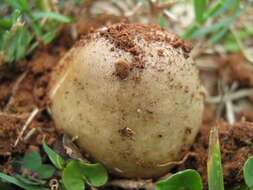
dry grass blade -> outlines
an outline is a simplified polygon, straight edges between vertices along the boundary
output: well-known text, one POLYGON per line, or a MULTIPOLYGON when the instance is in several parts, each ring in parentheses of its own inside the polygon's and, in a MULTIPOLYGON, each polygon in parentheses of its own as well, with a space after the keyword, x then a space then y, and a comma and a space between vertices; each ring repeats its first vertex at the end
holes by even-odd
POLYGON ((35 108, 31 113, 30 115, 23 126, 21 131, 17 139, 14 144, 14 146, 15 148, 18 144, 24 132, 28 127, 35 117, 39 112, 40 111, 39 108, 35 108))
POLYGON ((119 187, 125 189, 139 189, 154 190, 155 188, 155 184, 151 181, 153 180, 130 180, 124 179, 120 179, 118 180, 113 180, 106 184, 106 186, 114 186, 119 187))
POLYGON ((251 96, 253 93, 253 88, 249 88, 249 89, 238 90, 238 91, 224 95, 225 96, 218 95, 220 96, 208 97, 206 98, 206 102, 212 104, 217 104, 221 102, 221 101, 225 102, 228 101, 232 101, 237 99, 242 98, 249 96, 251 96))

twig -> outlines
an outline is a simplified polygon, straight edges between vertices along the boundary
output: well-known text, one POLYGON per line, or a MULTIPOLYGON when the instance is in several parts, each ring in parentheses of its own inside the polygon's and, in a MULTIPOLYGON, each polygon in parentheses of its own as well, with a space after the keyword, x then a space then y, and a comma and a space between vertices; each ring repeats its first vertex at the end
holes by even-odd
POLYGON ((170 19, 174 21, 178 21, 177 20, 176 16, 169 11, 167 10, 163 10, 163 14, 170 19))
POLYGON ((172 0, 167 3, 162 3, 157 5, 157 8, 160 9, 168 9, 170 8, 175 4, 183 1, 181 0, 172 0))
MULTIPOLYGON (((227 101, 231 101, 241 98, 246 97, 252 95, 253 95, 253 88, 249 89, 245 89, 241 90, 228 94, 224 95, 224 97, 223 102, 227 101)), ((206 98, 206 103, 215 104, 220 103, 222 99, 222 97, 220 94, 219 96, 215 96, 206 98)))
POLYGON ((36 128, 32 128, 27 134, 24 138, 24 142, 28 142, 28 141, 32 135, 36 132, 36 128))
POLYGON ((185 154, 182 160, 178 161, 169 161, 165 163, 162 163, 157 165, 158 167, 162 167, 170 165, 180 165, 184 163, 190 155, 195 155, 195 153, 189 152, 185 154))
POLYGON ((235 122, 235 117, 234 112, 233 105, 232 101, 227 101, 225 102, 226 112, 226 118, 229 124, 234 124, 235 122))
POLYGON ((144 5, 140 2, 136 3, 138 4, 132 9, 134 10, 129 11, 124 13, 124 16, 129 17, 134 16, 137 12, 138 14, 138 10, 144 5))
POLYGON ((156 189, 154 187, 154 182, 153 184, 152 180, 130 180, 124 179, 120 179, 118 180, 113 180, 106 184, 106 186, 114 186, 126 189, 141 189, 152 190, 156 189))
POLYGON ((115 0, 111 0, 111 1, 115 8, 117 8, 121 15, 123 16, 125 12, 124 8, 120 5, 119 1, 115 0))
POLYGON ((37 108, 35 108, 31 113, 30 115, 23 126, 21 131, 17 139, 14 144, 14 146, 15 148, 18 144, 24 132, 35 117, 39 112, 40 110, 37 108))

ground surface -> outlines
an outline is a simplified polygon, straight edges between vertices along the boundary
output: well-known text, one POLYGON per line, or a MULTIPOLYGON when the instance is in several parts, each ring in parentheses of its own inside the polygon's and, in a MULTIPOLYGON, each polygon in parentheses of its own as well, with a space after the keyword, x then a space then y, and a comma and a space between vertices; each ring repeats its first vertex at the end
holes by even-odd
MULTIPOLYGON (((0 170, 6 173, 10 173, 12 169, 9 164, 15 157, 16 154, 22 154, 29 151, 41 151, 40 147, 43 135, 47 135, 47 143, 50 145, 61 142, 61 131, 57 131, 53 122, 46 108, 49 103, 47 96, 48 86, 50 75, 54 67, 67 50, 73 45, 75 40, 72 39, 70 30, 67 26, 66 29, 62 30, 58 37, 50 46, 41 48, 35 52, 25 60, 16 63, 9 67, 1 68, 0 73, 0 160, 0 170), (22 132, 31 113, 37 113, 26 129, 22 132)), ((194 144, 190 150, 191 154, 183 165, 177 167, 176 170, 181 170, 187 168, 193 168, 199 170, 206 184, 206 168, 209 131, 216 124, 219 128, 222 155, 223 169, 226 184, 230 185, 238 183, 242 181, 242 167, 247 158, 253 154, 252 144, 253 142, 253 123, 253 111, 251 108, 253 101, 253 95, 234 99, 238 108, 235 114, 236 123, 231 125, 224 121, 226 113, 223 109, 218 115, 218 123, 216 119, 219 100, 217 103, 206 103, 202 126, 200 131, 194 144)), ((201 76, 203 84, 205 85, 209 95, 215 96, 219 94, 218 89, 218 81, 222 79, 229 87, 236 83, 238 89, 247 89, 253 86, 253 77, 252 66, 248 64, 240 53, 223 56, 209 55, 208 57, 204 55, 195 59, 216 62, 215 69, 207 70, 201 70, 201 76)), ((108 23, 113 23, 122 19, 106 15, 102 15, 95 19, 86 19, 76 25, 76 31, 78 38, 93 29, 108 23)))

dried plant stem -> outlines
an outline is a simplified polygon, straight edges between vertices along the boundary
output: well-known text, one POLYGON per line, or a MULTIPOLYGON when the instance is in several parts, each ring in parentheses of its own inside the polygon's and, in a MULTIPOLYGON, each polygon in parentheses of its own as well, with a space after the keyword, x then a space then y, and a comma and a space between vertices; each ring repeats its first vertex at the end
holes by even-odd
POLYGON ((129 17, 131 17, 138 13, 138 10, 144 5, 140 2, 137 3, 137 4, 131 11, 127 12, 124 13, 124 16, 129 17))
POLYGON ((232 101, 228 101, 225 103, 226 111, 226 118, 229 124, 234 124, 235 122, 235 117, 233 105, 232 101))
MULTIPOLYGON (((236 100, 237 99, 245 97, 252 95, 253 95, 253 88, 249 89, 245 89, 241 90, 231 93, 227 94, 223 96, 223 102, 236 100)), ((222 96, 220 95, 218 96, 210 97, 209 96, 206 100, 207 103, 216 104, 220 103, 222 99, 222 96)))
POLYGON ((130 180, 124 179, 120 179, 118 180, 113 180, 106 184, 106 186, 114 186, 126 189, 141 189, 152 190, 156 189, 154 187, 154 182, 153 184, 152 180, 130 180))
POLYGON ((28 127, 35 117, 39 112, 40 110, 37 108, 35 108, 31 113, 30 115, 23 126, 21 131, 17 139, 14 144, 14 146, 15 148, 18 144, 24 132, 28 127))

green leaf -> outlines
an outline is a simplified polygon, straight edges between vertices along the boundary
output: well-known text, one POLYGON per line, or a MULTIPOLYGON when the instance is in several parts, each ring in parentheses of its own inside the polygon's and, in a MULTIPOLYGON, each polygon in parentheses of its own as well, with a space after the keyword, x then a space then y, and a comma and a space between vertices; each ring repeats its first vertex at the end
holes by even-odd
POLYGON ((22 160, 22 166, 27 168, 28 169, 33 172, 34 171, 38 168, 41 167, 42 163, 42 161, 39 153, 37 152, 31 152, 26 154, 25 154, 24 158, 22 160))
POLYGON ((48 188, 40 187, 32 185, 30 185, 26 184, 11 176, 9 176, 3 173, 0 173, 0 178, 8 182, 13 184, 26 190, 49 190, 48 188))
POLYGON ((63 169, 65 165, 65 162, 63 158, 55 152, 49 147, 46 145, 45 140, 45 136, 43 139, 43 148, 44 150, 47 154, 52 163, 54 164, 56 168, 61 169, 63 169))
POLYGON ((27 29, 23 27, 24 28, 22 28, 18 31, 18 35, 17 42, 18 46, 17 46, 18 48, 16 49, 15 60, 21 59, 22 58, 26 55, 26 51, 31 41, 31 37, 30 34, 27 29))
POLYGON ((165 17, 162 15, 160 15, 159 20, 159 26, 165 28, 166 28, 166 24, 165 17))
POLYGON ((63 183, 67 190, 84 190, 85 188, 85 179, 80 168, 80 166, 79 161, 73 160, 71 160, 67 165, 65 169, 63 171, 62 175, 62 179, 63 183))
POLYGON ((200 25, 203 21, 203 18, 206 6, 207 6, 207 0, 193 0, 194 9, 195 13, 195 19, 200 25))
POLYGON ((214 126, 210 132, 209 143, 209 149, 207 166, 208 182, 209 190, 224 190, 224 185, 223 178, 221 161, 220 148, 219 142, 218 131, 217 126, 214 126))
POLYGON ((15 22, 17 22, 18 18, 20 18, 21 14, 21 11, 19 9, 15 9, 12 14, 11 17, 11 21, 13 25, 15 22))
POLYGON ((22 10, 22 6, 19 1, 15 0, 4 0, 4 2, 11 6, 11 7, 15 9, 19 9, 22 10))
POLYGON ((67 166, 64 170, 62 176, 63 182, 67 190, 80 190, 84 188, 85 186, 85 182, 89 183, 91 185, 96 187, 104 185, 107 181, 108 179, 108 175, 106 169, 100 164, 90 164, 75 160, 71 160, 67 165, 67 166))
POLYGON ((27 13, 31 11, 29 5, 28 1, 26 0, 15 0, 18 1, 21 6, 23 11, 27 12, 27 13))
POLYGON ((34 14, 34 18, 37 19, 46 18, 55 20, 59 22, 61 22, 68 23, 72 21, 71 19, 63 15, 53 12, 47 11, 48 12, 44 12, 40 11, 42 12, 35 12, 34 14))
POLYGON ((54 38, 56 35, 56 31, 51 31, 47 32, 44 36, 43 34, 43 41, 45 44, 49 44, 54 38))
POLYGON ((27 13, 30 12, 30 8, 28 3, 27 0, 4 0, 5 3, 9 4, 12 8, 21 10, 22 11, 27 13))
POLYGON ((1 18, 0 21, 0 27, 4 28, 5 29, 9 29, 11 27, 12 23, 11 19, 9 18, 1 18))
POLYGON ((185 170, 177 173, 171 176, 166 180, 158 182, 157 182, 155 186, 155 190, 181 190, 185 189, 190 190, 202 190, 203 188, 202 182, 199 173, 194 170, 188 169, 190 170, 185 170))
POLYGON ((209 41, 210 43, 214 44, 221 40, 226 34, 228 32, 229 28, 227 27, 223 27, 225 28, 222 28, 219 32, 215 33, 214 34, 209 41))
POLYGON ((85 177, 87 180, 89 184, 96 187, 104 185, 107 181, 108 179, 108 175, 106 169, 100 164, 99 163, 95 164, 90 164, 79 161, 80 167, 82 169, 82 173, 85 177))
POLYGON ((217 23, 205 28, 202 28, 196 31, 192 34, 192 38, 196 38, 209 33, 217 30, 223 27, 228 27, 237 17, 239 15, 243 12, 242 11, 238 11, 237 14, 233 15, 221 20, 217 23))
POLYGON ((55 168, 53 166, 45 164, 44 163, 41 167, 34 171, 35 173, 39 174, 39 176, 43 179, 47 179, 52 177, 55 172, 55 168))
POLYGON ((19 23, 16 23, 16 26, 11 28, 11 30, 9 31, 7 30, 3 35, 3 37, 1 47, 3 52, 4 52, 6 59, 5 61, 9 63, 21 58, 25 56, 26 52, 26 50, 28 47, 30 43, 31 39, 30 34, 23 24, 19 23))
POLYGON ((46 181, 37 179, 30 176, 27 176, 25 177, 21 175, 17 174, 15 176, 16 179, 21 180, 19 181, 26 183, 24 184, 37 185, 42 185, 46 184, 46 181))
POLYGON ((229 51, 232 52, 239 52, 241 50, 236 40, 234 39, 226 39, 224 43, 225 48, 229 51))
POLYGON ((246 183, 248 187, 253 188, 253 156, 251 156, 246 162, 244 165, 243 169, 243 173, 245 182, 246 183))
POLYGON ((238 3, 239 2, 241 1, 239 0, 228 0, 225 2, 224 3, 220 8, 216 10, 217 11, 213 13, 212 16, 213 17, 220 15, 229 9, 234 5, 238 3))

